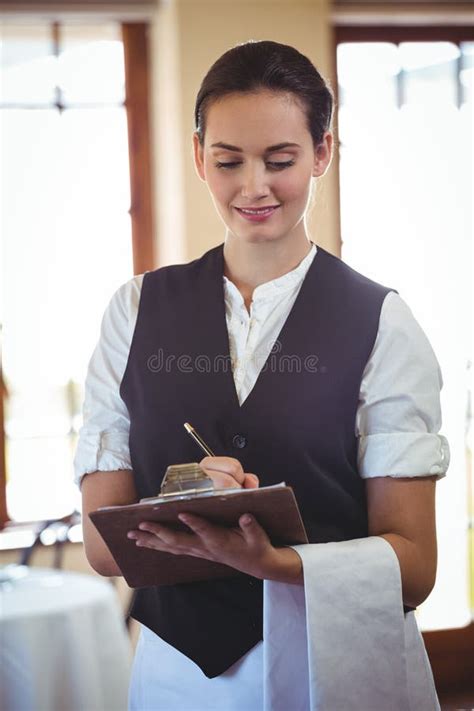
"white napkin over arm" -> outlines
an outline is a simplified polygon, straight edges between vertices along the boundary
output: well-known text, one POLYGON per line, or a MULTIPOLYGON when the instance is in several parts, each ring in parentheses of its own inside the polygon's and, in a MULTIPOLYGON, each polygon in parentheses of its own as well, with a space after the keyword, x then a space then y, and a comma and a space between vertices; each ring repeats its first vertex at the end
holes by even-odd
POLYGON ((439 707, 430 666, 413 611, 404 615, 399 564, 394 550, 385 539, 376 536, 340 542, 294 546, 303 561, 304 586, 268 581, 264 583, 264 711, 408 711, 438 711, 439 707))

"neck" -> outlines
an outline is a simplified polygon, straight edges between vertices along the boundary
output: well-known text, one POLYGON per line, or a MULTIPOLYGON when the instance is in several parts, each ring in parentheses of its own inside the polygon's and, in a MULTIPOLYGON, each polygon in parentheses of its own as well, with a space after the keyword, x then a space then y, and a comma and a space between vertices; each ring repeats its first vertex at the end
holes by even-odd
POLYGON ((277 278, 293 270, 308 254, 311 248, 311 243, 306 234, 302 234, 297 240, 294 235, 291 239, 253 243, 245 242, 231 234, 227 234, 224 247, 224 275, 231 280, 241 292, 247 305, 251 302, 252 293, 257 286, 277 278))

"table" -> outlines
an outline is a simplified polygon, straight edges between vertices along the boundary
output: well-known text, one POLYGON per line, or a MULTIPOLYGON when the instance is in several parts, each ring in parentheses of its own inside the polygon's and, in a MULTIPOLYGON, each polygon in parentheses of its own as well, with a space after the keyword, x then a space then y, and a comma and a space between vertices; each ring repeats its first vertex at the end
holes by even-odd
POLYGON ((0 711, 125 711, 131 662, 131 648, 115 591, 108 581, 81 574, 22 566, 7 566, 13 574, 9 576, 0 568, 0 711))

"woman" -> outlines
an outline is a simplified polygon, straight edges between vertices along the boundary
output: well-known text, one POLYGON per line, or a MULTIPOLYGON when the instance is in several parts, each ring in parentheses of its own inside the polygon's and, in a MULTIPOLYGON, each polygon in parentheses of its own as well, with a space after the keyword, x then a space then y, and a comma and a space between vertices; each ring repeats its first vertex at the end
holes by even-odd
MULTIPOLYGON (((102 505, 125 504, 156 493, 167 465, 196 459, 196 450, 182 426, 190 421, 219 456, 203 458, 201 465, 218 486, 252 487, 286 481, 295 491, 311 543, 344 542, 373 536, 385 539, 398 559, 404 606, 415 609, 431 592, 436 573, 435 480, 445 474, 449 454, 446 440, 439 434, 441 372, 427 339, 398 293, 365 278, 309 240, 305 219, 314 180, 323 176, 331 161, 333 100, 330 90, 309 60, 292 47, 266 41, 245 43, 226 52, 209 70, 196 97, 194 151, 197 173, 206 184, 225 227, 225 242, 189 264, 166 267, 131 280, 115 294, 105 314, 100 341, 90 363, 86 389, 85 420, 76 457, 77 478, 83 475, 84 537, 87 556, 93 567, 104 575, 121 574, 86 514, 102 505)), ((241 516, 239 529, 226 530, 190 515, 182 517, 189 531, 176 533, 146 522, 128 535, 140 546, 208 558, 234 567, 243 574, 234 579, 139 590, 131 615, 143 624, 131 687, 131 709, 262 709, 262 579, 303 586, 302 555, 293 548, 275 548, 253 517, 241 516)))

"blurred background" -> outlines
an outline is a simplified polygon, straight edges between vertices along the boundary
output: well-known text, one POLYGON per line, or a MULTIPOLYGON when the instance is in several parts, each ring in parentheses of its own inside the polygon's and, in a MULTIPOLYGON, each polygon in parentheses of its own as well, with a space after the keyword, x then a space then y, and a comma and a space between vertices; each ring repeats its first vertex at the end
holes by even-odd
MULTIPOLYGON (((291 44, 310 57, 334 89, 337 98, 334 127, 338 145, 330 170, 318 184, 309 222, 312 239, 372 279, 397 289, 410 306, 432 344, 443 372, 443 429, 452 449, 448 476, 437 485, 439 568, 436 588, 417 613, 445 709, 474 704, 474 576, 472 430, 474 6, 472 2, 355 2, 348 0, 153 0, 142 2, 0 2, 0 119, 1 181, 0 321, 2 357, 0 419, 0 567, 16 563, 95 576, 81 549, 80 496, 72 481, 72 459, 81 422, 83 386, 88 361, 98 337, 102 314, 114 290, 136 273, 195 258, 223 240, 223 228, 192 164, 193 99, 210 64, 229 47, 249 39, 270 39, 291 44)), ((119 608, 125 619, 130 593, 122 580, 111 580, 119 608)), ((133 647, 134 627, 126 628, 133 647)))

